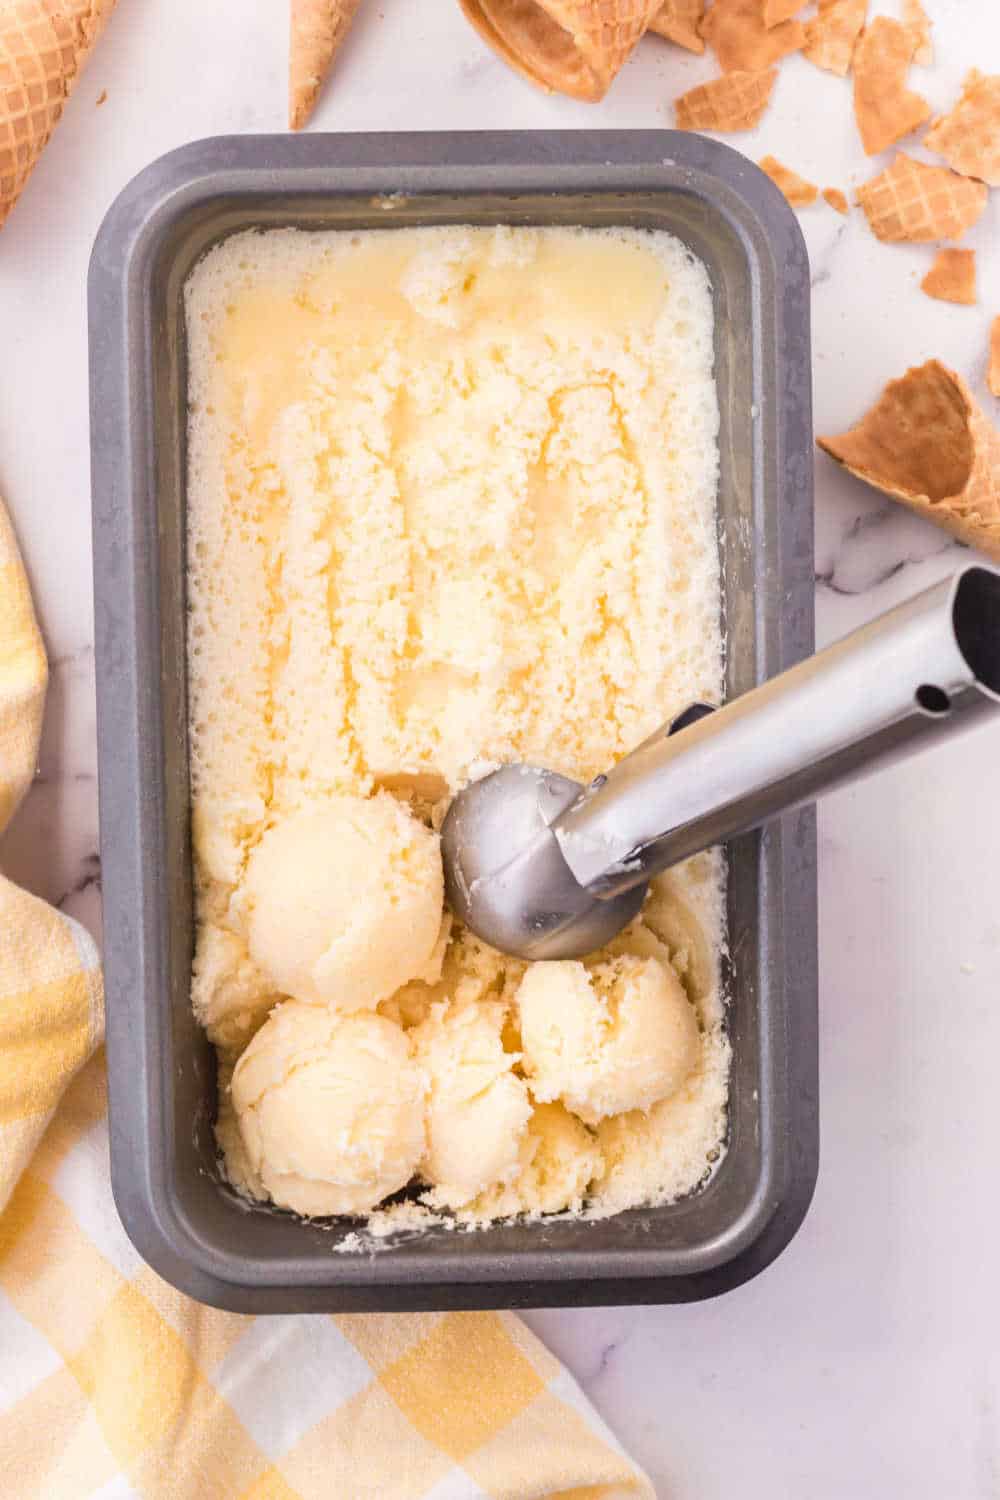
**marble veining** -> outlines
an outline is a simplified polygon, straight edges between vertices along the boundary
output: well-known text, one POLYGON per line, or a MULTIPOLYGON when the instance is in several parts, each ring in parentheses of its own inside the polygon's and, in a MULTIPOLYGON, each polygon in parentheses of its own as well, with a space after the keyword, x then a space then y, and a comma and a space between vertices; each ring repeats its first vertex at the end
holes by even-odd
POLYGON ((828 567, 815 571, 816 585, 847 596, 858 596, 877 588, 908 566, 954 552, 953 565, 958 567, 969 550, 946 534, 938 531, 889 501, 879 510, 858 516, 848 528, 828 567))

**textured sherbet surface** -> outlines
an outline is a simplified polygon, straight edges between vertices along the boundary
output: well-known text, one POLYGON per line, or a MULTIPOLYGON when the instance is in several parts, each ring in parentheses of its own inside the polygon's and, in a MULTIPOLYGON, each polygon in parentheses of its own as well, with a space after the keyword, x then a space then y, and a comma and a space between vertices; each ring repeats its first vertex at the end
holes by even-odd
POLYGON ((244 1103, 245 1051, 275 1006, 331 1016, 328 1043, 344 1080, 349 1020, 385 1023, 394 1041, 364 1052, 365 1078, 380 1055, 389 1074, 420 1077, 423 1137, 413 1170, 430 1206, 472 1221, 516 1213, 601 1212, 677 1196, 701 1180, 722 1148, 728 1063, 719 980, 723 909, 719 861, 704 855, 658 882, 639 921, 583 970, 591 1021, 588 1096, 546 1086, 526 1047, 517 995, 530 973, 442 918, 435 830, 451 795, 471 777, 504 760, 530 760, 587 781, 692 700, 718 700, 723 680, 716 511, 717 429, 711 294, 704 267, 672 236, 640 230, 452 228, 349 233, 281 230, 235 235, 208 253, 186 284, 189 373, 188 561, 190 735, 197 915, 192 1004, 221 1053, 219 1138, 233 1182, 305 1212, 363 1212, 411 1153, 409 1147, 353 1185, 355 1208, 310 1208, 278 1196, 261 1173, 286 1150, 281 1130, 298 1131, 297 1155, 271 1177, 307 1179, 309 1203, 330 1202, 331 1162, 310 1160, 306 1141, 323 1071, 314 1055, 301 1085, 276 1076, 259 1106, 244 1103), (268 1146, 251 1159, 245 1146, 267 1116, 268 1146))

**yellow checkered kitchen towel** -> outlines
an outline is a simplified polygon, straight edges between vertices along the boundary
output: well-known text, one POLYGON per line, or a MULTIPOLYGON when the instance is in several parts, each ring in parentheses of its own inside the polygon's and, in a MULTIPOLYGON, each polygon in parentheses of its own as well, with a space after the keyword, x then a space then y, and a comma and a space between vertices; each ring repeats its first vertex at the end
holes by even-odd
MULTIPOLYGON (((387 1500, 562 1496, 566 1500, 651 1500, 653 1488, 620 1449, 568 1374, 516 1317, 506 1313, 248 1317, 211 1310, 184 1298, 143 1264, 118 1223, 108 1182, 102 986, 95 945, 78 925, 0 876, 0 1500, 231 1500, 387 1500)), ((36 756, 46 681, 45 656, 9 521, 0 502, 0 827, 6 824, 30 782, 36 756)))

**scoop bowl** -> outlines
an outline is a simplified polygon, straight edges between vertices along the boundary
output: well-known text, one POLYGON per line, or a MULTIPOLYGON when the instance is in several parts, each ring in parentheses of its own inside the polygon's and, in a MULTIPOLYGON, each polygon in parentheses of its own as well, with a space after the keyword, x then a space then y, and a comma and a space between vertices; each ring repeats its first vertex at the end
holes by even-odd
POLYGON ((578 799, 583 789, 580 783, 550 771, 522 764, 509 764, 469 785, 452 802, 441 830, 447 900, 455 916, 498 950, 528 960, 575 958, 591 952, 609 942, 639 911, 647 891, 644 883, 610 899, 598 899, 578 883, 567 865, 551 827, 554 820, 578 799))

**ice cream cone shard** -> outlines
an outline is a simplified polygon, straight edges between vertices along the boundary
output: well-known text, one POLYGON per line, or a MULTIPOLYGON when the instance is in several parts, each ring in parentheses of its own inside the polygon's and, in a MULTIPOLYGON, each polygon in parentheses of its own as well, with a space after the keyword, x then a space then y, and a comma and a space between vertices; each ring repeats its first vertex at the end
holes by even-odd
POLYGON ((856 44, 864 26, 867 9, 867 0, 835 0, 835 3, 820 6, 818 14, 806 24, 803 55, 817 66, 844 77, 849 72, 856 44))
POLYGON ((758 123, 767 108, 777 75, 777 69, 772 68, 754 72, 746 71, 728 72, 693 88, 675 100, 675 121, 678 129, 724 133, 750 130, 758 123))
POLYGON ((964 175, 979 179, 993 186, 1000 186, 1000 74, 984 75, 974 68, 966 77, 961 98, 949 113, 934 121, 924 140, 925 147, 944 157, 951 167, 964 175))
POLYGON ((925 294, 935 299, 958 304, 974 305, 976 297, 975 251, 970 249, 947 248, 939 251, 932 265, 921 281, 920 285, 925 294))
POLYGON ((804 8, 805 0, 763 0, 763 17, 765 26, 770 29, 794 17, 798 12, 804 8))
POLYGON ((703 53, 705 44, 698 28, 704 14, 704 0, 664 0, 650 22, 649 30, 686 49, 699 54, 703 53))
POLYGON ((911 132, 931 116, 931 108, 926 99, 906 86, 906 78, 916 43, 913 33, 895 20, 879 15, 863 32, 855 50, 853 59, 855 112, 863 147, 867 155, 879 154, 911 132))
POLYGON ((8 0, 0 5, 0 225, 4 222, 26 183, 59 118, 78 75, 113 9, 115 0, 8 0))
POLYGON ((289 124, 292 129, 301 129, 311 116, 321 89, 358 8, 359 0, 290 0, 289 99, 289 124))
POLYGON ((878 488, 971 545, 1000 560, 1000 433, 987 420, 961 376, 933 359, 889 383, 876 403, 851 430, 837 437, 818 439, 819 446, 857 477, 878 488))
POLYGON ((723 71, 758 71, 769 67, 791 52, 798 50, 805 41, 806 33, 802 23, 793 19, 769 26, 765 24, 764 12, 761 0, 715 0, 699 28, 716 55, 723 71))
POLYGON ((782 163, 771 154, 760 159, 759 165, 781 191, 791 206, 798 207, 810 205, 816 201, 819 191, 816 186, 782 163))
POLYGON ((986 206, 989 191, 984 184, 961 176, 945 168, 930 166, 899 151, 891 166, 858 188, 857 199, 863 208, 873 232, 883 242, 924 242, 942 239, 958 239, 979 219, 986 206))
POLYGON ((933 47, 931 35, 931 22, 924 8, 921 0, 903 0, 902 9, 903 24, 911 32, 914 48, 914 61, 921 66, 929 66, 933 61, 933 47))
POLYGON ((491 47, 518 72, 542 87, 589 101, 600 100, 659 9, 663 0, 460 0, 465 15, 491 47))

